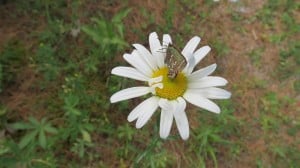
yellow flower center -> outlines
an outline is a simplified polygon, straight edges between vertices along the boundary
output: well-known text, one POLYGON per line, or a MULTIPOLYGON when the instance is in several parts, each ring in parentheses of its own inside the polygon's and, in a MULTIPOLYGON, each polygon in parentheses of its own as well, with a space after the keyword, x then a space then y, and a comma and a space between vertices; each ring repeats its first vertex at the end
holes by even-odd
POLYGON ((157 95, 160 97, 165 98, 171 100, 175 99, 183 95, 187 88, 187 80, 186 76, 182 73, 181 72, 177 74, 177 75, 174 79, 170 79, 168 76, 168 69, 169 68, 165 67, 154 72, 152 76, 153 78, 161 76, 163 77, 162 81, 161 81, 163 85, 163 88, 161 89, 157 87, 155 88, 156 94, 157 95))

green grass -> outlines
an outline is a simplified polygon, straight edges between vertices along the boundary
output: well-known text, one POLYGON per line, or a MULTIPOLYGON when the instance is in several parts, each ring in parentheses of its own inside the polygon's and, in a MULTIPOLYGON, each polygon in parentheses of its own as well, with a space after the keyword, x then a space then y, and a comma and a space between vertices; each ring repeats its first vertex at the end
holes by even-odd
POLYGON ((248 54, 253 64, 258 67, 261 65, 261 58, 264 51, 264 48, 256 48, 258 49, 253 49, 253 50, 248 53, 250 54, 248 54))
POLYGON ((285 79, 290 77, 295 76, 300 73, 300 69, 299 67, 300 63, 300 59, 297 53, 300 51, 300 43, 291 41, 286 49, 282 49, 280 52, 280 64, 278 70, 278 74, 281 79, 285 79))

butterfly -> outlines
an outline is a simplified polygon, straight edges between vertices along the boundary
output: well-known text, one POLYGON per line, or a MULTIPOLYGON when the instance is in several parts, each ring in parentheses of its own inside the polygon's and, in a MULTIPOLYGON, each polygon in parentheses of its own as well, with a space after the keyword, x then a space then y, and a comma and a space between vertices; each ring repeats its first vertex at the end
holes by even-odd
POLYGON ((186 59, 181 53, 178 49, 177 47, 170 43, 167 49, 167 53, 166 60, 165 62, 168 68, 168 76, 171 80, 172 79, 176 78, 177 74, 184 69, 187 64, 187 60, 186 59))

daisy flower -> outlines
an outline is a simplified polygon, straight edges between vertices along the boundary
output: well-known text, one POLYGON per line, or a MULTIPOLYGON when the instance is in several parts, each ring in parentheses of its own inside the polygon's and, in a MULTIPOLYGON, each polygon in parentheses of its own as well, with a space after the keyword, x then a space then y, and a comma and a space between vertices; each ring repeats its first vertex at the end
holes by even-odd
POLYGON ((130 122, 136 120, 136 128, 140 128, 144 126, 158 108, 161 108, 160 119, 160 128, 159 133, 161 138, 166 139, 169 135, 174 118, 180 135, 183 140, 189 139, 189 125, 187 116, 185 111, 187 102, 204 109, 216 113, 220 113, 220 108, 213 102, 208 99, 230 99, 231 93, 223 89, 216 87, 227 85, 227 80, 221 77, 213 76, 209 76, 216 68, 216 63, 199 70, 193 71, 196 65, 208 54, 211 49, 208 45, 195 50, 200 42, 200 37, 196 36, 189 41, 183 49, 180 55, 185 59, 185 67, 175 74, 175 78, 170 78, 169 74, 170 68, 166 63, 168 60, 167 51, 171 49, 172 43, 170 35, 166 34, 163 35, 162 44, 161 44, 157 35, 154 31, 149 36, 150 51, 140 44, 133 44, 134 49, 131 54, 124 54, 123 57, 132 67, 124 66, 120 66, 113 68, 111 73, 115 75, 144 82, 144 86, 131 87, 117 92, 111 96, 110 101, 113 103, 150 94, 151 96, 142 102, 131 111, 127 119, 130 122))

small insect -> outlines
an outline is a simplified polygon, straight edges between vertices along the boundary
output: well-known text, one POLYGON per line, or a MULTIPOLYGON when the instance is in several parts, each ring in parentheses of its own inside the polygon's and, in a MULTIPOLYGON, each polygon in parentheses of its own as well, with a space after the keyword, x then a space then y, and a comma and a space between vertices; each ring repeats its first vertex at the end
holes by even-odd
POLYGON ((166 63, 168 68, 168 76, 171 80, 172 79, 176 78, 177 74, 184 69, 187 64, 187 60, 186 59, 181 53, 178 49, 178 48, 171 44, 170 43, 167 49, 166 63))

